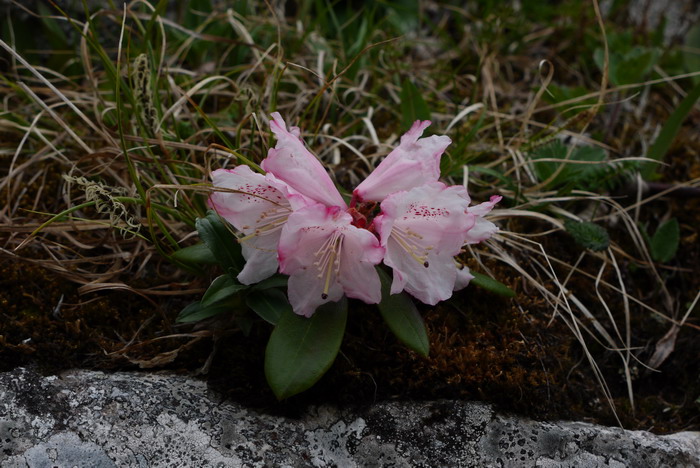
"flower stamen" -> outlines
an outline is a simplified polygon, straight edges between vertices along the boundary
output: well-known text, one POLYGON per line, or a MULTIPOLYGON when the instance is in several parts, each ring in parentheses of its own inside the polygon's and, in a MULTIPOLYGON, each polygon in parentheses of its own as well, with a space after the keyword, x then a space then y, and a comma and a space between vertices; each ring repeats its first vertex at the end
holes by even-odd
POLYGON ((262 213, 256 222, 254 231, 249 234, 238 239, 239 243, 249 240, 255 237, 272 234, 282 229, 292 211, 289 209, 283 207, 279 207, 262 213))
POLYGON ((318 259, 314 264, 318 269, 319 273, 317 278, 322 279, 325 277, 323 292, 321 296, 324 300, 328 298, 328 294, 333 277, 338 275, 340 267, 340 254, 342 247, 344 236, 339 230, 335 230, 315 253, 315 257, 318 259))
POLYGON ((415 260, 426 268, 429 268, 428 256, 428 252, 433 249, 433 246, 422 247, 417 243, 423 239, 423 237, 409 229, 404 229, 395 225, 392 230, 391 237, 393 239, 415 260))

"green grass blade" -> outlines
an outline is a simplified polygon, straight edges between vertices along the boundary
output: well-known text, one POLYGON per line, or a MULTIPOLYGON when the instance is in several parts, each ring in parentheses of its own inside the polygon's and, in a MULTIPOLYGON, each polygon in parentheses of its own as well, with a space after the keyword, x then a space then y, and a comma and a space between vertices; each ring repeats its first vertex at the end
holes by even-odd
POLYGON ((404 129, 408 129, 417 120, 430 120, 430 111, 418 88, 408 79, 405 79, 402 86, 401 95, 400 93, 402 121, 404 129))
MULTIPOLYGON (((667 153, 683 122, 693 108, 700 97, 700 83, 697 83, 688 93, 664 124, 657 138, 647 154, 647 157, 655 160, 661 162, 667 153)), ((641 173, 645 179, 653 178, 655 174, 657 165, 652 163, 647 163, 643 165, 641 173)))

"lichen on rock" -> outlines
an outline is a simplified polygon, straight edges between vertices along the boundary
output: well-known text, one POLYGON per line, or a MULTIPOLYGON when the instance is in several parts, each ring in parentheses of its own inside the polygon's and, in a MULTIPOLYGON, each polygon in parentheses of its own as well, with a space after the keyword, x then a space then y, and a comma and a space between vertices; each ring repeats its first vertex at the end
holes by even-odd
POLYGON ((225 401, 208 389, 205 382, 189 377, 169 374, 107 373, 83 370, 46 377, 26 368, 0 374, 0 467, 110 467, 121 466, 158 467, 218 466, 223 467, 308 466, 377 467, 482 466, 700 466, 700 434, 690 432, 660 437, 643 431, 628 431, 577 422, 540 422, 499 414, 491 406, 481 403, 446 400, 427 402, 380 402, 370 406, 346 408, 323 406, 307 408, 300 418, 289 418, 225 401))

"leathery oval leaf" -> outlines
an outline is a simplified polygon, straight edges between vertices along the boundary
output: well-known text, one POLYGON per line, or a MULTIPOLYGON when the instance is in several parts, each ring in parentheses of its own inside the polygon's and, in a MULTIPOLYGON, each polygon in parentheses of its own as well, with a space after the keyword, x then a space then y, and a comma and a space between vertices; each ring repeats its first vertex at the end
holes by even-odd
POLYGON ((176 320, 177 323, 192 323, 209 318, 222 313, 234 311, 235 305, 229 301, 223 301, 212 305, 206 306, 202 305, 202 303, 198 301, 190 304, 181 311, 176 320))
POLYGON ((228 274, 224 274, 216 278, 211 284, 203 296, 201 302, 202 306, 208 306, 230 297, 242 290, 247 288, 248 286, 238 283, 235 278, 228 274))
POLYGON ((386 323, 397 338, 408 347, 414 351, 426 357, 429 355, 429 341, 427 332, 424 322, 413 301, 406 293, 390 295, 391 279, 382 269, 377 268, 382 284, 382 300, 378 305, 380 313, 386 323))
POLYGON ((243 269, 244 263, 240 245, 237 239, 226 224, 215 211, 209 211, 205 217, 196 219, 196 228, 200 237, 224 269, 226 271, 232 273, 234 277, 243 269))
POLYGON ((246 304, 260 317, 271 324, 276 325, 283 313, 292 311, 292 308, 284 292, 278 289, 271 288, 263 290, 253 290, 246 296, 246 304))
POLYGON ((516 292, 504 284, 486 275, 473 271, 469 271, 474 277, 470 283, 476 285, 496 294, 506 297, 516 297, 516 292))
POLYGON ((347 319, 347 299, 343 298, 338 302, 328 303, 318 308, 313 316, 309 318, 296 315, 290 310, 284 310, 270 337, 265 354, 265 374, 269 385, 279 400, 286 399, 311 387, 323 376, 333 363, 341 345, 347 319))
POLYGON ((176 251, 172 255, 173 258, 184 263, 195 265, 202 264, 216 264, 218 261, 209 248, 203 243, 199 243, 194 245, 186 247, 176 251))

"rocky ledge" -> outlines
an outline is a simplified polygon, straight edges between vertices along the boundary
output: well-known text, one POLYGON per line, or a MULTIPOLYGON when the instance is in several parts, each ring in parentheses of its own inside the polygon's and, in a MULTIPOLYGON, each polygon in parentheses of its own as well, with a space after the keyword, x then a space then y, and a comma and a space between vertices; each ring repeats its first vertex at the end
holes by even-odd
POLYGON ((220 400, 201 380, 169 374, 121 373, 108 374, 82 370, 46 377, 22 368, 0 375, 0 467, 198 467, 209 466, 228 467, 305 466, 372 467, 477 467, 528 466, 629 467, 700 467, 700 433, 688 432, 665 436, 575 422, 539 422, 499 414, 489 405, 459 401, 413 402, 386 402, 363 408, 344 409, 322 406, 309 409, 300 419, 288 419, 220 400))

